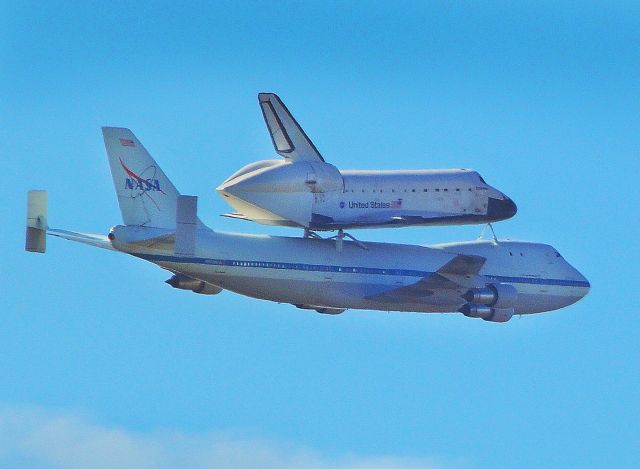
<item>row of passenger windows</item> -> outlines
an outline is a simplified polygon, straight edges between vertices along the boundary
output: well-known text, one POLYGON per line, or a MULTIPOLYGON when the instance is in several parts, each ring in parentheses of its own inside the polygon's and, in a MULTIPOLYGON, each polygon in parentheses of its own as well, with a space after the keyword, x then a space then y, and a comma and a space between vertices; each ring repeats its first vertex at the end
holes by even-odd
MULTIPOLYGON (((464 191, 464 189, 457 188, 453 189, 445 188, 433 188, 431 189, 425 188, 421 191, 425 192, 429 192, 430 190, 433 192, 438 192, 442 191, 447 193, 449 190, 457 192, 464 191)), ((391 193, 400 192, 412 192, 414 193, 418 191, 414 188, 412 189, 407 189, 401 190, 391 189, 391 193)), ((377 193, 383 193, 385 189, 374 189, 370 192, 377 193)), ((347 189, 346 192, 355 192, 355 189, 347 189)), ((361 190, 362 194, 363 193, 367 192, 366 188, 361 190)), ((467 188, 467 191, 471 192, 474 189, 470 188, 467 188)))
POLYGON ((307 264, 294 264, 269 262, 247 261, 225 261, 224 263, 232 266, 245 267, 257 267, 277 269, 300 270, 310 271, 329 272, 361 273, 370 274, 384 274, 407 276, 415 276, 418 272, 409 270, 391 269, 382 269, 362 267, 349 267, 307 264))

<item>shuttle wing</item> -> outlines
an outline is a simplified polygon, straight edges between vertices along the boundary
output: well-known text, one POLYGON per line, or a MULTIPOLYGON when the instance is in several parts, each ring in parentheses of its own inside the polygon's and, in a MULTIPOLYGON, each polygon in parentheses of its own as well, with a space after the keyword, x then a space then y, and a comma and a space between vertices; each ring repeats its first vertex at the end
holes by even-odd
POLYGON ((275 93, 260 93, 257 97, 276 152, 288 160, 293 162, 302 161, 319 161, 324 162, 324 160, 312 142, 281 100, 275 93))
POLYGON ((478 275, 486 260, 484 257, 472 255, 463 255, 461 254, 456 256, 428 277, 426 277, 413 284, 393 289, 383 293, 369 297, 368 299, 403 302, 412 300, 416 301, 434 295, 437 290, 451 290, 464 289, 468 288, 468 284, 467 280, 478 275))
POLYGON ((409 213, 395 212, 363 216, 346 221, 336 220, 329 216, 313 213, 311 220, 311 228, 315 229, 334 230, 342 228, 362 228, 369 227, 402 226, 421 225, 427 223, 443 222, 452 223, 459 221, 462 217, 458 214, 450 214, 438 212, 423 212, 419 215, 414 215, 409 213))

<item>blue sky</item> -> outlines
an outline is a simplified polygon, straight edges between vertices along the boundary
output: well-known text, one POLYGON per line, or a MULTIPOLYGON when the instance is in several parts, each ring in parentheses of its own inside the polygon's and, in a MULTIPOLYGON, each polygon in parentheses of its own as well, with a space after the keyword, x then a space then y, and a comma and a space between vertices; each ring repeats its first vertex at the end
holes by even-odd
MULTIPOLYGON (((633 467, 640 457, 639 345, 637 320, 640 142, 640 9, 636 3, 558 2, 442 2, 344 3, 323 1, 218 3, 134 2, 0 2, 0 146, 5 250, 0 265, 0 295, 3 304, 0 332, 0 464, 4 467, 172 467, 633 467), (255 98, 259 91, 277 91, 327 159, 343 169, 472 167, 518 203, 518 216, 495 226, 498 236, 551 243, 593 283, 589 297, 567 309, 495 325, 454 315, 391 314, 359 310, 332 318, 231 294, 205 297, 170 289, 164 271, 133 258, 52 239, 45 257, 22 252, 27 189, 44 188, 50 192, 50 226, 104 233, 120 219, 100 132, 101 125, 130 126, 182 192, 200 196, 200 217, 218 230, 295 234, 218 217, 229 209, 213 190, 219 182, 246 163, 275 156, 255 98)), ((479 226, 358 231, 360 239, 420 243, 474 239, 479 226)))

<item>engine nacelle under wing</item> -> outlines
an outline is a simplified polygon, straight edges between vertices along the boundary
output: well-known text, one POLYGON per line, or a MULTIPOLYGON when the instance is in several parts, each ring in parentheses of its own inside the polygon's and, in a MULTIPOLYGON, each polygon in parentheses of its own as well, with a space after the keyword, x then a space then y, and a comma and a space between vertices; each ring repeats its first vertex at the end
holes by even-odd
POLYGON ((335 315, 343 313, 346 309, 323 307, 300 304, 295 304, 295 306, 300 309, 313 310, 317 312, 322 314, 326 314, 335 315))
POLYGON ((493 322, 506 322, 510 320, 514 313, 514 308, 495 308, 480 304, 471 304, 471 303, 463 306, 459 311, 463 313, 465 316, 475 318, 480 318, 486 321, 493 322))
POLYGON ((482 319, 487 321, 494 322, 499 322, 501 323, 509 321, 513 316, 514 312, 514 308, 492 308, 492 314, 488 317, 483 317, 482 319))
POLYGON ((219 293, 223 290, 222 288, 197 279, 182 275, 174 275, 169 279, 164 282, 175 288, 192 291, 195 293, 209 295, 214 295, 219 293))
POLYGON ((467 301, 472 304, 489 306, 493 308, 510 308, 514 306, 517 300, 518 294, 516 288, 511 285, 499 283, 497 284, 489 284, 483 288, 472 288, 462 297, 467 301))

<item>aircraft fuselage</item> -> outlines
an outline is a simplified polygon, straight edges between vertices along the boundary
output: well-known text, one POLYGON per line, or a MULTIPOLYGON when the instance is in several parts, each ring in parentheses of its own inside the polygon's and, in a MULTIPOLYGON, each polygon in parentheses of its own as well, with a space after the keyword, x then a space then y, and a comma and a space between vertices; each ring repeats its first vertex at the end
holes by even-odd
POLYGON ((518 292, 513 304, 513 314, 527 314, 555 310, 576 302, 589 291, 589 282, 550 246, 542 244, 506 241, 495 242, 481 241, 430 246, 377 243, 366 243, 366 249, 346 240, 340 251, 333 240, 311 239, 220 233, 206 229, 198 230, 196 251, 192 257, 175 255, 173 242, 158 243, 152 248, 136 246, 121 240, 128 227, 116 227, 112 232, 112 244, 116 249, 149 261, 175 273, 251 297, 315 309, 329 308, 338 311, 346 309, 371 309, 387 311, 424 312, 456 312, 469 303, 462 297, 469 289, 482 288, 489 284, 511 285, 518 292), (447 276, 458 284, 454 289, 445 284, 449 281, 437 275, 440 269, 459 254, 485 257, 486 261, 478 275, 447 276))

